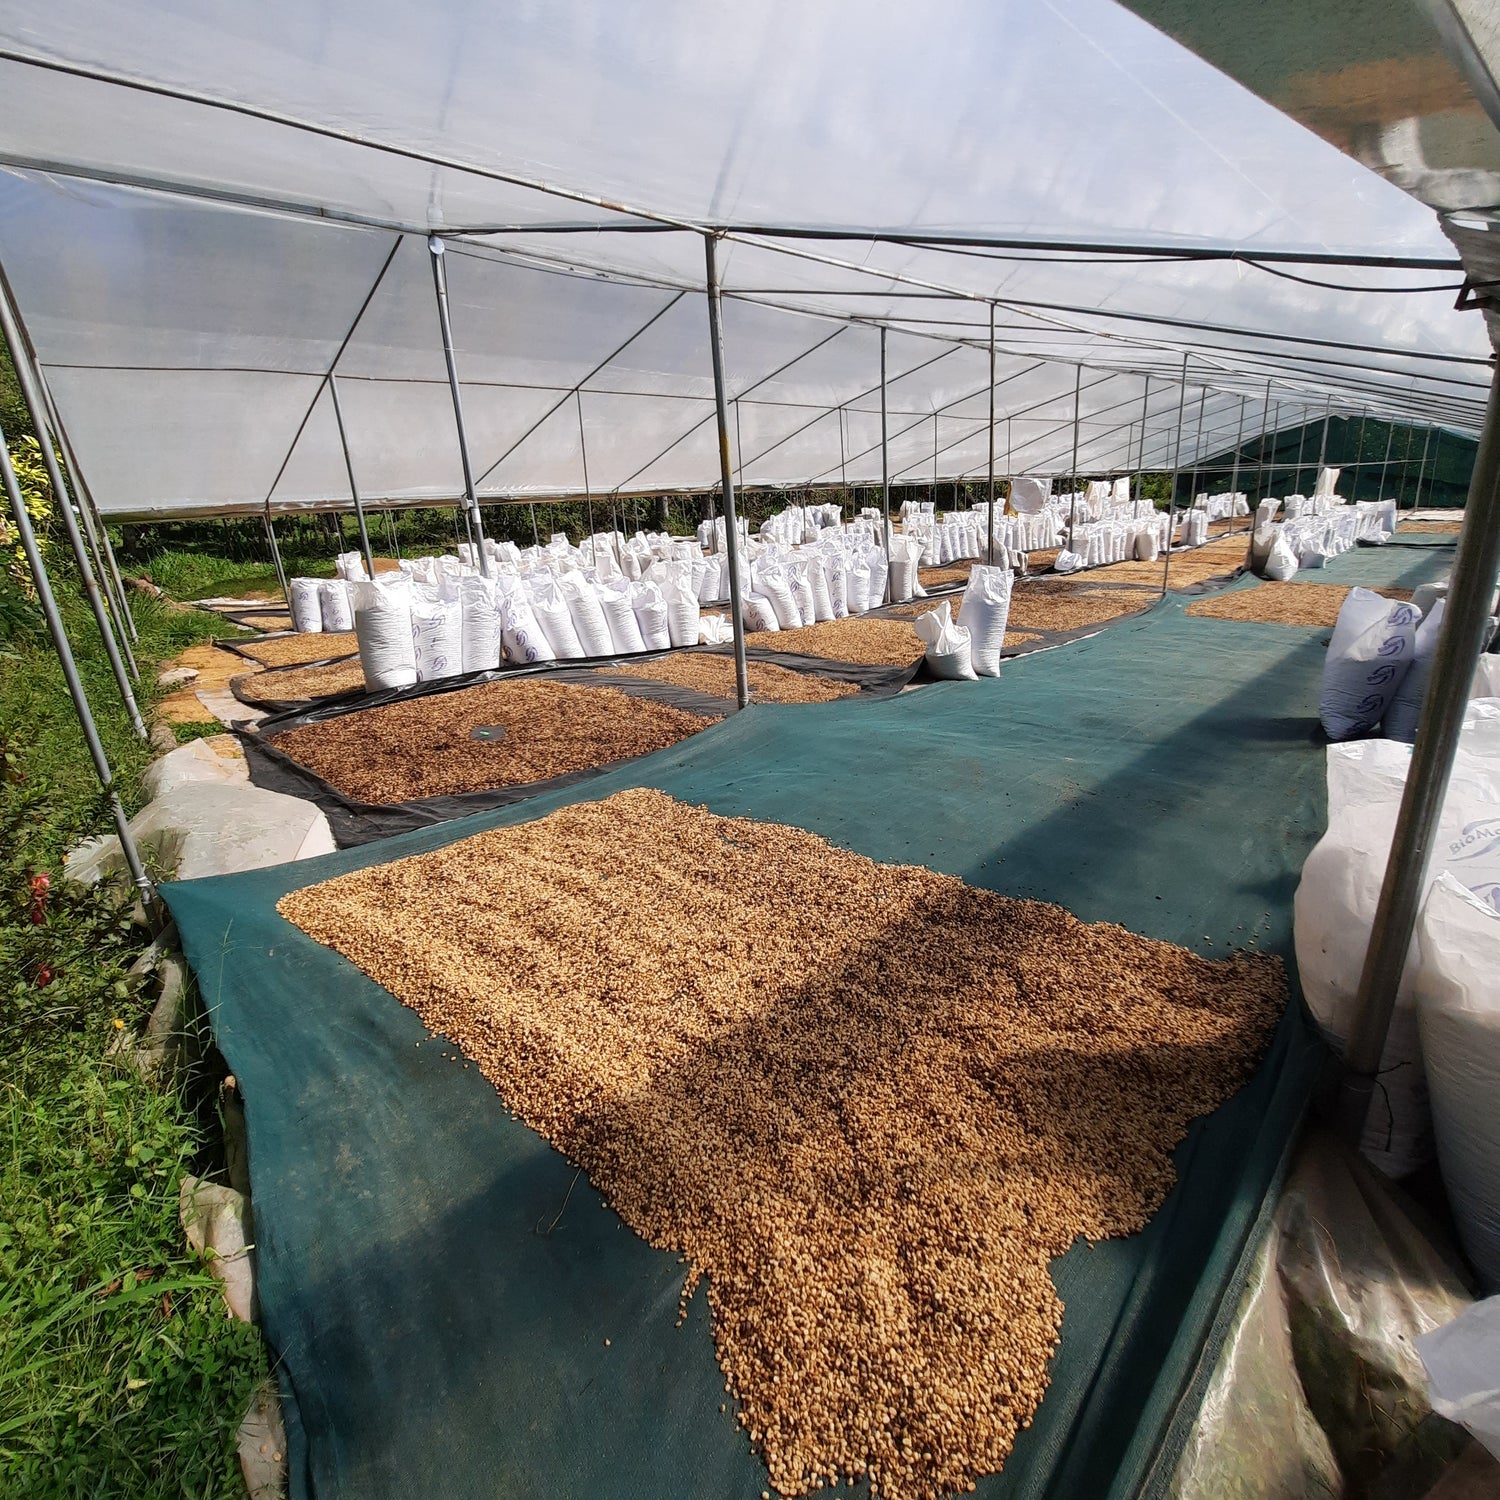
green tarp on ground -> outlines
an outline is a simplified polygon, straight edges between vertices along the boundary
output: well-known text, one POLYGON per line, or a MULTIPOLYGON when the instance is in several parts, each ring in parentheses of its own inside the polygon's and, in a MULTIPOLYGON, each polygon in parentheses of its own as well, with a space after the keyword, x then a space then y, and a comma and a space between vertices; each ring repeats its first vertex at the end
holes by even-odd
MULTIPOLYGON (((891 700, 751 709, 677 746, 565 793, 317 860, 165 889, 224 1051, 246 1098, 263 1318, 289 1400, 293 1496, 756 1497, 767 1476, 733 1421, 714 1359, 701 1288, 683 1328, 674 1327, 682 1267, 636 1239, 549 1146, 508 1117, 484 1078, 424 1039, 414 1013, 274 914, 284 891, 632 785, 651 785, 719 812, 795 823, 880 860, 919 862, 1004 893, 1050 901, 1215 955, 1251 940, 1291 958, 1291 898, 1302 861, 1324 825, 1323 754, 1315 720, 1322 633, 1187 617, 1177 597, 1098 636, 1009 664, 1001 680, 933 685, 891 700)), ((1184 1394, 1212 1356, 1213 1328, 1321 1058, 1294 1005, 1259 1072, 1234 1100, 1194 1127, 1177 1154, 1179 1185, 1142 1234, 1069 1252, 1053 1268, 1067 1310, 1048 1395, 1001 1476, 980 1482, 982 1497, 1098 1498, 1157 1492, 1192 1413, 1184 1394)))
POLYGON ((1357 546, 1329 561, 1324 568, 1299 570, 1297 580, 1362 586, 1414 588, 1424 583, 1438 582, 1452 570, 1456 537, 1450 534, 1399 532, 1391 541, 1381 546, 1357 546))

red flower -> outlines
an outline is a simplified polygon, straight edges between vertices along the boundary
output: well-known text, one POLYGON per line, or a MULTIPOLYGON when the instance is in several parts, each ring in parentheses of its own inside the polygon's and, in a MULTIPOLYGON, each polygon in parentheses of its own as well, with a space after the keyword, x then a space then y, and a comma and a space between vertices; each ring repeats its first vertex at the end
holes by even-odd
POLYGON ((50 984, 55 975, 50 966, 42 964, 37 972, 35 983, 36 988, 43 988, 50 984))

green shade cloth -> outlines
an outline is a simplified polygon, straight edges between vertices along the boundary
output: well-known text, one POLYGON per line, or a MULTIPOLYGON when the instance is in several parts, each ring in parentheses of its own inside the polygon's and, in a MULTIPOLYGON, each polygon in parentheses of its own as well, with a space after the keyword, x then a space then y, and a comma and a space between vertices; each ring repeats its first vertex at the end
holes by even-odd
MULTIPOLYGON (((639 784, 721 812, 794 823, 879 860, 921 863, 1014 896, 1039 898, 1213 955, 1254 940, 1291 960, 1291 899, 1303 859, 1325 825, 1324 766, 1315 705, 1324 652, 1320 632, 1186 617, 1179 597, 1091 638, 1007 664, 1002 678, 815 706, 755 706, 685 742, 566 792, 300 864, 165 887, 221 1046, 246 1098, 263 1318, 287 1395, 294 1497, 757 1497, 768 1481, 729 1411, 699 1289, 684 1327, 674 1327, 683 1266, 637 1240, 552 1148, 507 1115, 489 1084, 372 981, 277 917, 272 905, 284 891, 639 784)), ((1053 1265, 1067 1314, 1047 1396, 1001 1475, 980 1481, 980 1496, 1069 1500, 1159 1492, 1236 1292, 1246 1248, 1323 1056, 1294 1004, 1258 1073, 1232 1101, 1193 1127, 1176 1156, 1180 1183, 1143 1233, 1070 1252, 1053 1265)))
POLYGON ((1452 570, 1457 537, 1451 535, 1398 532, 1393 540, 1381 546, 1355 546, 1318 569, 1301 569, 1296 576, 1297 580, 1372 587, 1399 587, 1412 589, 1422 584, 1440 581, 1452 570))

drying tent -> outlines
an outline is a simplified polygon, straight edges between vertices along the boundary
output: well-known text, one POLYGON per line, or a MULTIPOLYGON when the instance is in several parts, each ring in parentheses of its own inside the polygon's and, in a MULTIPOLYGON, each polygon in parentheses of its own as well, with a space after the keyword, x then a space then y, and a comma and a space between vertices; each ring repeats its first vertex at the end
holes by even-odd
POLYGON ((479 26, 458 7, 271 4, 248 17, 205 7, 18 0, 0 21, 0 263, 84 483, 105 516, 130 519, 349 505, 352 480, 371 504, 453 503, 465 490, 434 295, 433 250, 443 249, 458 379, 477 499, 709 491, 720 479, 705 289, 705 233, 717 246, 732 472, 740 484, 807 486, 1183 468, 1265 431, 1344 413, 1478 431, 1488 374, 1483 320, 1457 311, 1454 252, 1430 211, 1132 14, 1105 0, 1042 7, 949 0, 914 15, 889 0, 792 9, 782 4, 518 7, 479 26))

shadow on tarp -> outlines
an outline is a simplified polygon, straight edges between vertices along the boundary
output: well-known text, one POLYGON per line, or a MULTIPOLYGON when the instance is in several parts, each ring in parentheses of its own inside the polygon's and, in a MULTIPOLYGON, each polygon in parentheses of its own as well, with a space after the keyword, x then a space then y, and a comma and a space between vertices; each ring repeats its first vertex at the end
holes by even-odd
POLYGON ((1393 540, 1380 545, 1359 545, 1328 561, 1323 568, 1298 570, 1297 580, 1371 587, 1397 587, 1414 589, 1422 584, 1438 582, 1451 572, 1458 537, 1447 535, 1402 533, 1398 532, 1393 540))
MULTIPOLYGON (((262 1308, 290 1403, 293 1496, 582 1495, 649 1497, 752 1495, 767 1487, 764 1471, 727 1411, 699 1291, 683 1329, 673 1327, 682 1267, 637 1240, 549 1146, 505 1114, 490 1086, 372 981, 277 917, 273 902, 289 889, 541 814, 578 797, 569 791, 317 861, 163 888, 247 1104, 262 1308)), ((1321 652, 1316 633, 1190 619, 1176 599, 1072 646, 1009 664, 1000 679, 938 685, 883 701, 757 707, 590 783, 590 798, 645 784, 720 812, 794 823, 878 859, 923 863, 992 889, 1059 902, 1077 914, 1217 954, 1251 939, 1291 960, 1291 896, 1302 861, 1324 825, 1323 758, 1314 738, 1321 652)), ((980 1481, 981 1496, 1055 1500, 1159 1493, 1232 1310, 1246 1249, 1323 1055, 1293 1005, 1252 1081, 1219 1111, 1194 1124, 1175 1155, 1179 1184, 1143 1233, 1067 1253, 1052 1268, 1067 1310, 1048 1395, 1001 1475, 980 1481)))

